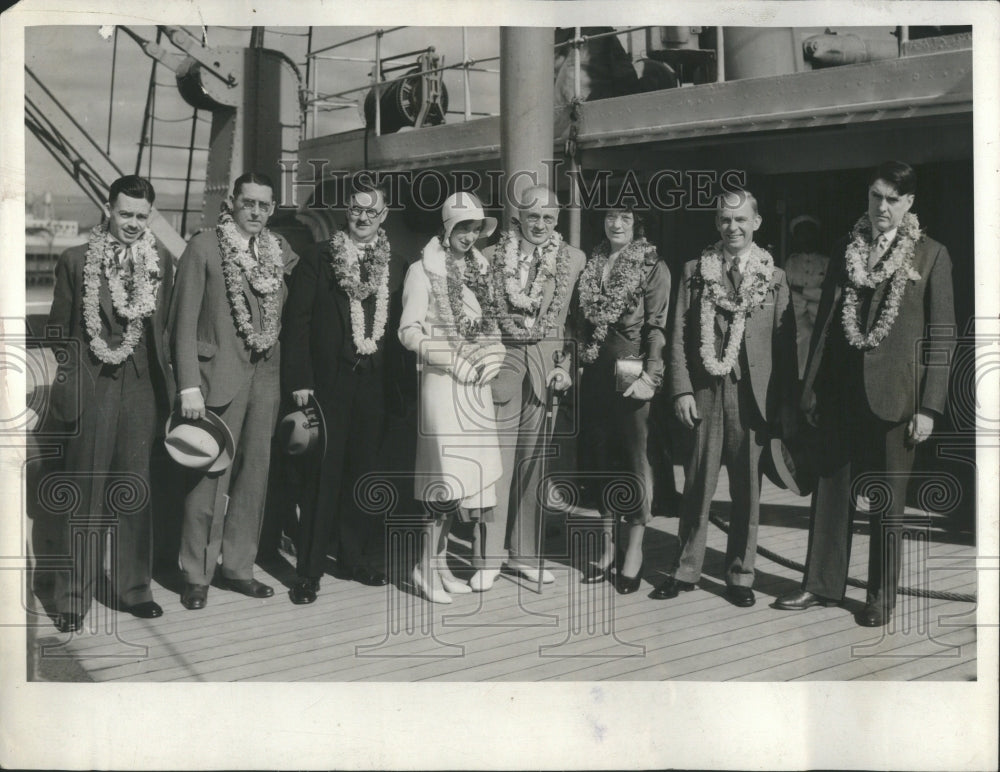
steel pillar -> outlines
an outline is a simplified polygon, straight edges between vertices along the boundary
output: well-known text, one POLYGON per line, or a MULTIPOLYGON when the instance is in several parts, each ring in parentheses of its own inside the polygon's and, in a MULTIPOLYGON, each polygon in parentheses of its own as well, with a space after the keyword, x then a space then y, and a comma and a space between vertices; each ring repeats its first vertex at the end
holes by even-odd
POLYGON ((553 28, 500 27, 500 80, 501 164, 504 172, 506 197, 505 222, 517 211, 510 199, 534 184, 552 185, 554 84, 553 77, 553 28))

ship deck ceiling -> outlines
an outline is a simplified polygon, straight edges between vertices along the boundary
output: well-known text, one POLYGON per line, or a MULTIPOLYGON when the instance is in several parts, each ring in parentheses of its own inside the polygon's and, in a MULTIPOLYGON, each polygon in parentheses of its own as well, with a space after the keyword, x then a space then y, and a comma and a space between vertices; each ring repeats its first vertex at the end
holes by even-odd
MULTIPOLYGON (((671 601, 650 600, 647 593, 660 581, 677 546, 675 518, 656 517, 646 533, 642 588, 632 596, 615 595, 608 584, 579 585, 579 572, 561 558, 547 563, 558 579, 541 593, 504 573, 490 593, 456 596, 452 605, 432 605, 418 599, 406 581, 380 589, 325 576, 317 602, 295 607, 286 595, 295 573, 288 559, 257 569, 259 577, 276 585, 276 596, 261 601, 213 588, 204 611, 185 611, 180 604, 175 580, 154 580, 153 595, 166 611, 160 620, 140 620, 95 603, 80 634, 58 635, 35 596, 29 593, 29 678, 53 681, 139 682, 264 681, 498 681, 695 680, 699 681, 890 680, 975 680, 977 676, 975 604, 900 596, 893 626, 887 630, 858 627, 851 615, 862 607, 865 591, 849 587, 844 606, 789 613, 771 608, 775 596, 798 588, 800 573, 759 556, 755 607, 737 608, 724 601, 721 574, 726 535, 710 526, 706 567, 699 589, 671 601)), ((907 540, 904 567, 916 556, 926 562, 929 589, 963 593, 976 592, 975 552, 971 536, 944 529, 946 518, 931 517, 928 539, 907 540)), ((809 503, 764 481, 760 544, 789 559, 803 562, 808 542, 809 503)), ((850 575, 865 577, 868 545, 867 522, 856 525, 850 575)), ((455 573, 467 577, 468 543, 458 538, 453 544, 455 573)), ((713 509, 724 517, 729 508, 724 470, 713 509)), ((566 529, 557 528, 548 548, 559 554, 566 529)), ((550 514, 549 528, 564 522, 550 514)))
MULTIPOLYGON (((787 138, 790 131, 847 128, 854 130, 944 119, 945 128, 957 116, 971 139, 972 83, 972 48, 936 52, 854 65, 649 92, 583 103, 580 107, 578 142, 586 166, 602 157, 591 152, 621 147, 668 150, 673 148, 745 139, 754 135, 776 134, 787 138)), ((368 167, 374 170, 400 170, 495 167, 500 154, 500 117, 491 117, 367 138, 368 167)), ((314 168, 308 162, 326 162, 324 173, 331 176, 338 170, 357 170, 365 157, 365 131, 361 129, 302 141, 299 154, 300 182, 309 183, 314 168)), ((557 155, 561 155, 569 108, 561 108, 555 116, 557 155)), ((955 152, 946 142, 942 153, 955 152)))

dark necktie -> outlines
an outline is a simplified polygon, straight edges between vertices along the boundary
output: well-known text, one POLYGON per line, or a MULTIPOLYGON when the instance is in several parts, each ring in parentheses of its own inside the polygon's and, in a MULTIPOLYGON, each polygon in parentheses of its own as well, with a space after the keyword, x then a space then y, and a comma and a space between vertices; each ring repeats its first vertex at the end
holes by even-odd
POLYGON ((732 259, 730 265, 730 277, 734 287, 737 292, 740 288, 742 280, 742 274, 738 267, 738 262, 736 259, 732 259))

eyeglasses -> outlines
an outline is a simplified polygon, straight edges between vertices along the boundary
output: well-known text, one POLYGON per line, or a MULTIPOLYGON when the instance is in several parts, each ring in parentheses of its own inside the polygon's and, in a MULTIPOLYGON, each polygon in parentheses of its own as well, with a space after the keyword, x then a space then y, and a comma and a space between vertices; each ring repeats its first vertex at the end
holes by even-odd
POLYGON ((524 219, 527 224, 532 226, 536 226, 543 222, 547 226, 553 226, 557 221, 557 217, 551 215, 528 214, 524 219))
POLYGON ((605 222, 612 223, 620 219, 621 222, 626 225, 634 223, 634 217, 632 213, 628 212, 608 212, 605 216, 605 222))
POLYGON ((262 211, 268 211, 272 205, 272 202, 266 202, 249 199, 245 199, 241 197, 236 200, 237 205, 241 210, 248 211, 254 211, 258 209, 262 211))
POLYGON ((359 220, 363 215, 370 219, 375 219, 381 215, 386 209, 379 210, 372 208, 365 208, 356 206, 352 206, 347 209, 348 216, 359 220))

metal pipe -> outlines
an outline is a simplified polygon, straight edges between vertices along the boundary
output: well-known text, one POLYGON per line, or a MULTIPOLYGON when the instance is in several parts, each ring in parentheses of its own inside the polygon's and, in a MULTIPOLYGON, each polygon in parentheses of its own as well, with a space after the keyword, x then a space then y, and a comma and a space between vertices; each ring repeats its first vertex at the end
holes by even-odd
MULTIPOLYGON (((647 29, 647 26, 637 26, 623 29, 616 29, 609 32, 599 33, 592 35, 580 37, 579 32, 580 28, 576 26, 576 38, 579 39, 581 44, 606 37, 621 35, 635 31, 647 29)), ((572 40, 568 40, 554 45, 555 50, 568 45, 573 45, 576 41, 572 40)))
POLYGON ((568 231, 567 240, 573 246, 579 248, 581 240, 581 226, 582 214, 580 204, 579 179, 580 167, 575 157, 571 156, 569 160, 569 187, 568 218, 568 231))
POLYGON ((180 231, 182 238, 186 235, 187 212, 189 204, 192 168, 195 145, 197 121, 198 109, 194 108, 192 118, 192 122, 190 138, 190 148, 187 165, 184 198, 184 207, 181 218, 180 231))
POLYGON ((373 32, 368 33, 336 43, 310 53, 314 57, 321 53, 355 42, 366 39, 370 37, 380 37, 385 34, 407 28, 404 26, 400 26, 386 29, 378 29, 373 32))
POLYGON ((113 36, 113 51, 111 69, 109 100, 108 129, 106 154, 110 155, 114 98, 115 73, 118 42, 118 27, 115 26, 113 36))
POLYGON ((579 99, 581 95, 580 80, 581 73, 580 52, 580 48, 582 44, 581 31, 581 27, 574 27, 574 38, 575 38, 573 50, 574 62, 574 98, 579 99))
MULTIPOLYGON (((471 97, 469 75, 469 70, 466 66, 463 71, 464 107, 464 120, 468 122, 471 118, 471 107, 470 103, 471 97)), ((463 26, 461 30, 462 40, 462 59, 463 63, 468 62, 468 47, 467 28, 463 26)))
MULTIPOLYGON (((381 111, 380 106, 382 69, 381 68, 381 45, 382 34, 381 30, 376 34, 375 41, 375 83, 374 90, 375 112, 375 136, 381 136, 381 111)), ((366 163, 367 161, 367 151, 366 153, 366 163)))
POLYGON ((716 82, 721 83, 725 82, 725 54, 724 52, 723 27, 717 25, 716 30, 717 75, 716 82))

